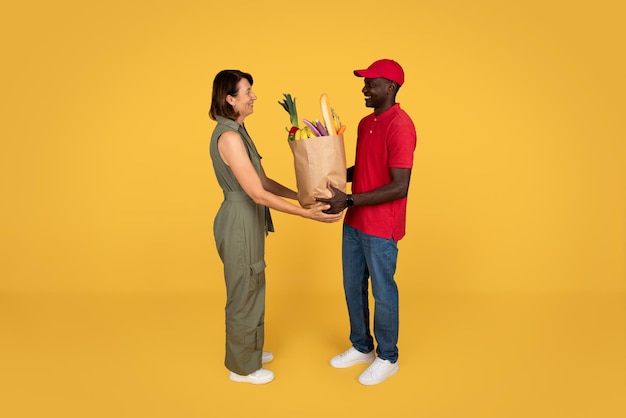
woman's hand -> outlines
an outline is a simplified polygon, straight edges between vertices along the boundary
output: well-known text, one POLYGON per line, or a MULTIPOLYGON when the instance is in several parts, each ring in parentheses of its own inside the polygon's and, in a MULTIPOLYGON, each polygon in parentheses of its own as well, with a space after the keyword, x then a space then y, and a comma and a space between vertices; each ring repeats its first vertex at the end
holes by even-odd
POLYGON ((329 209, 330 205, 323 203, 318 203, 308 209, 305 209, 305 213, 303 216, 310 219, 316 220, 321 222, 332 223, 339 221, 342 217, 342 213, 332 214, 324 213, 324 211, 329 209))

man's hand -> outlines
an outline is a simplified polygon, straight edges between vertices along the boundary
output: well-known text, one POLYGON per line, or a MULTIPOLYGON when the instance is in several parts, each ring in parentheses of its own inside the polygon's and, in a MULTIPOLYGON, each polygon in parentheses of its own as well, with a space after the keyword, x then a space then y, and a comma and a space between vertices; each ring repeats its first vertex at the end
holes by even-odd
POLYGON ((332 214, 340 213, 342 211, 347 207, 346 202, 346 194, 340 190, 336 188, 329 183, 327 183, 327 188, 331 191, 332 195, 330 198, 315 198, 316 201, 328 204, 332 207, 324 211, 325 213, 332 214))

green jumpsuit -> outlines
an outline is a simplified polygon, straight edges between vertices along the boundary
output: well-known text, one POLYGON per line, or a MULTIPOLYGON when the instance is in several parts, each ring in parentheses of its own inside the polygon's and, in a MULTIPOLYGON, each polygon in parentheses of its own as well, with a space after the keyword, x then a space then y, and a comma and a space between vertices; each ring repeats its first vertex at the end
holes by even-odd
POLYGON ((218 252, 224 266, 224 273, 227 295, 225 311, 226 321, 226 345, 225 366, 231 371, 241 375, 247 375, 262 367, 262 352, 264 340, 265 288, 265 266, 264 255, 265 237, 273 228, 268 207, 257 204, 244 192, 231 170, 221 158, 217 146, 220 135, 227 131, 237 131, 242 139, 252 164, 259 175, 261 171, 260 156, 245 127, 232 120, 217 116, 217 125, 212 134, 210 145, 210 154, 217 180, 224 193, 224 199, 214 220, 214 236, 218 252))

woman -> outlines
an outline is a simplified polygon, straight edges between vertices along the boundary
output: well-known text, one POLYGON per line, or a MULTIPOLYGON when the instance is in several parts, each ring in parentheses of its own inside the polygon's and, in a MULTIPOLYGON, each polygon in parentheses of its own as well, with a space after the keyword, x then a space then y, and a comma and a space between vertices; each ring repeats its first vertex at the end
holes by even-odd
POLYGON ((264 339, 265 277, 264 244, 267 233, 273 230, 269 208, 323 222, 335 222, 341 219, 341 214, 326 214, 322 212, 331 206, 324 203, 306 210, 281 198, 297 199, 297 193, 267 177, 261 165, 261 158, 244 125, 245 118, 253 113, 254 102, 257 98, 251 88, 253 81, 252 75, 236 70, 225 70, 218 73, 214 80, 211 105, 209 116, 218 122, 211 137, 210 153, 217 180, 224 193, 224 200, 214 220, 214 235, 219 255, 223 262, 227 293, 226 314, 226 348, 225 365, 230 371, 231 381, 259 384, 271 382, 275 376, 272 371, 262 368, 262 364, 271 361, 272 353, 262 351, 264 339))

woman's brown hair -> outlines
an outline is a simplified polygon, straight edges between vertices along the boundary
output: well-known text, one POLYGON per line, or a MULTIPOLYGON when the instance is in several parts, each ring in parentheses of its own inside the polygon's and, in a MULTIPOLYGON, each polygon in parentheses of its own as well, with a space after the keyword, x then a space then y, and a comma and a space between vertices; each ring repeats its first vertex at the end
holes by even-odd
POLYGON ((253 79, 250 74, 237 70, 221 70, 216 76, 213 83, 212 99, 209 114, 211 119, 216 120, 217 115, 234 120, 240 115, 234 109, 226 100, 227 95, 237 96, 238 92, 237 88, 239 81, 243 78, 247 79, 251 86, 253 83, 253 79))

